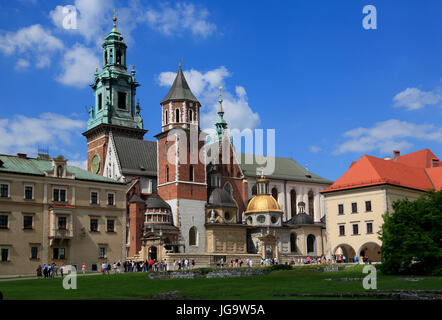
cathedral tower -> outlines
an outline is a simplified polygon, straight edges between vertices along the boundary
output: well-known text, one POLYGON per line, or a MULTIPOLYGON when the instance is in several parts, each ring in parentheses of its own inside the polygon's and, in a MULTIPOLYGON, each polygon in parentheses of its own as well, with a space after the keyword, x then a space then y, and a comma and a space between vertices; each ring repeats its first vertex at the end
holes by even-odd
POLYGON ((205 165, 199 158, 200 152, 204 145, 204 141, 199 141, 200 129, 200 109, 201 105, 191 91, 182 71, 180 63, 177 75, 170 90, 161 103, 162 113, 162 132, 156 136, 157 140, 158 170, 158 194, 171 206, 174 216, 174 224, 181 229, 181 241, 186 245, 186 252, 205 252, 205 230, 204 226, 205 220, 204 216, 207 199, 207 190, 205 165))
POLYGON ((82 134, 87 138, 88 150, 88 170, 102 175, 109 141, 109 134, 131 137, 132 138, 142 139, 147 131, 143 127, 143 122, 140 113, 140 109, 139 103, 135 104, 136 89, 139 85, 135 78, 135 70, 132 66, 131 74, 127 71, 126 58, 126 53, 127 47, 123 40, 122 35, 118 32, 116 24, 117 19, 114 15, 113 22, 113 28, 105 38, 103 45, 103 68, 101 73, 96 70, 94 81, 91 86, 94 91, 95 99, 95 105, 89 109, 89 119, 87 123, 87 131, 82 134))

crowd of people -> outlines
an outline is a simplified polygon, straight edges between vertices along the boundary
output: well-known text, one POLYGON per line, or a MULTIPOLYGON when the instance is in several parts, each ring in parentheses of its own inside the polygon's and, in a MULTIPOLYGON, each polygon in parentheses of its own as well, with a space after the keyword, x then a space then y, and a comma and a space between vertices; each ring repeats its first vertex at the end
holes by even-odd
POLYGON ((47 264, 42 265, 44 266, 39 265, 36 270, 38 279, 39 278, 46 279, 53 278, 51 279, 58 277, 58 276, 62 277, 64 276, 65 266, 63 265, 59 268, 56 263, 52 263, 51 265, 47 264))
MULTIPOLYGON (((155 259, 150 259, 142 261, 133 261, 131 260, 122 262, 118 261, 113 263, 105 262, 101 264, 101 274, 137 272, 147 272, 151 271, 155 272, 173 270, 190 270, 194 268, 196 264, 194 259, 184 258, 179 260, 173 260, 172 266, 168 266, 166 259, 158 261, 155 259)), ((322 264, 343 263, 348 263, 350 262, 362 264, 371 264, 371 261, 367 255, 360 257, 356 256, 348 261, 346 255, 333 255, 332 259, 328 259, 324 256, 316 257, 293 258, 284 264, 295 265, 322 264)), ((37 277, 46 279, 59 277, 63 277, 65 273, 65 266, 58 267, 56 263, 39 265, 36 271, 37 277)), ((244 267, 253 267, 253 260, 247 258, 244 260, 240 258, 227 262, 222 258, 216 262, 216 266, 221 268, 228 267, 233 268, 244 267)), ((266 266, 278 264, 279 262, 277 258, 262 258, 260 262, 260 266, 266 266)), ((81 270, 84 275, 87 271, 86 264, 82 264, 81 270)))

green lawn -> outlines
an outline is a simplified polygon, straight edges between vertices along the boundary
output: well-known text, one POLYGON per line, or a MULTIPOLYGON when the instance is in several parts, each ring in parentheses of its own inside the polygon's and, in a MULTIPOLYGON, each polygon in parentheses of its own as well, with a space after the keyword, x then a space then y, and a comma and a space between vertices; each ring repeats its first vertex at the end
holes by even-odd
MULTIPOLYGON (((296 267, 289 271, 274 271, 267 275, 237 278, 219 279, 192 279, 152 280, 148 278, 146 273, 138 273, 77 277, 77 290, 63 290, 61 279, 40 280, 25 280, 0 282, 0 289, 5 299, 143 299, 147 299, 159 293, 179 290, 179 294, 186 297, 192 297, 206 299, 283 299, 272 295, 279 294, 304 293, 314 294, 335 293, 368 293, 362 286, 362 281, 343 282, 339 281, 326 281, 327 278, 362 278, 367 275, 362 273, 362 265, 342 271, 324 273, 316 271, 316 267, 296 267)), ((378 271, 377 287, 379 291, 404 290, 442 290, 442 277, 419 277, 425 280, 415 282, 396 280, 405 276, 389 276, 383 275, 378 271)), ((293 299, 297 297, 284 297, 284 299, 293 299)))

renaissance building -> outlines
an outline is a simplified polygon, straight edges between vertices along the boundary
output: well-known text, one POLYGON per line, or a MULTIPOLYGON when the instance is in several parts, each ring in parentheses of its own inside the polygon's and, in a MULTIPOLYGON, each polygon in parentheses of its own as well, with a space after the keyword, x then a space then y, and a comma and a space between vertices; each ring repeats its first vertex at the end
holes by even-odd
POLYGON ((33 159, 22 153, 16 156, 0 155, 0 275, 35 274, 38 265, 49 264, 81 266, 86 263, 88 270, 100 270, 101 263, 121 260, 125 259, 126 229, 126 184, 69 165, 64 157, 51 158, 47 155, 41 154, 33 159))

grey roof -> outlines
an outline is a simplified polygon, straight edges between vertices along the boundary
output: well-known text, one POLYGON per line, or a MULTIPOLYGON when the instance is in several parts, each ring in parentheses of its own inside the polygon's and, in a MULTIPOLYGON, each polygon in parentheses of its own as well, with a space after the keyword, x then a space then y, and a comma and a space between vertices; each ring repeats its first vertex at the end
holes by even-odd
POLYGON ((208 203, 209 206, 222 206, 233 207, 237 207, 237 206, 234 202, 230 193, 225 190, 222 188, 216 188, 211 192, 208 203))
MULTIPOLYGON (((333 181, 323 178, 307 170, 300 165, 294 160, 290 158, 275 157, 271 157, 275 162, 275 168, 273 173, 265 177, 272 179, 290 180, 294 181, 311 182, 327 184, 332 184, 333 181)), ((237 157, 244 175, 250 177, 257 177, 257 169, 261 166, 256 162, 256 156, 259 159, 263 157, 254 155, 253 159, 253 163, 246 163, 245 154, 239 153, 238 152, 237 157)))
POLYGON ((312 225, 314 224, 314 221, 312 217, 311 216, 304 213, 299 213, 301 214, 297 214, 285 223, 288 225, 291 226, 312 225))
POLYGON ((137 194, 134 194, 130 200, 129 203, 133 203, 140 202, 144 203, 144 200, 140 198, 137 194))
POLYGON ((153 176, 157 176, 157 149, 156 142, 119 136, 114 136, 113 138, 123 174, 128 175, 153 176))
POLYGON ((181 101, 186 100, 196 102, 198 102, 197 98, 193 94, 185 78, 180 64, 178 73, 173 83, 171 88, 166 96, 162 101, 161 104, 166 102, 173 101, 181 101))
POLYGON ((166 209, 171 210, 171 208, 169 204, 162 199, 159 195, 155 194, 151 194, 146 197, 146 201, 145 201, 147 210, 148 209, 166 209))

